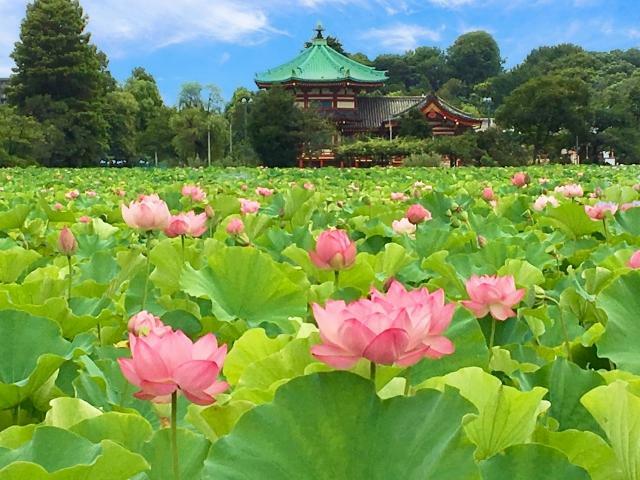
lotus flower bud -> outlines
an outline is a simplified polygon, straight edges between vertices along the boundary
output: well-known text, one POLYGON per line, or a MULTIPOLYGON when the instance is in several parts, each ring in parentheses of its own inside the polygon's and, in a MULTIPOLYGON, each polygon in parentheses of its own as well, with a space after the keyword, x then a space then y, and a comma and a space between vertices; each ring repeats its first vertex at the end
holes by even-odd
POLYGON ((78 245, 74 235, 68 227, 64 227, 61 231, 58 240, 58 249, 63 255, 70 256, 75 254, 77 250, 78 245))
POLYGON ((226 230, 229 235, 239 235, 243 233, 245 228, 243 221, 241 219, 235 218, 230 221, 227 225, 226 230))
POLYGON ((310 259, 319 269, 334 270, 339 270, 349 268, 355 262, 357 251, 355 243, 351 241, 346 232, 342 230, 328 230, 321 233, 316 243, 316 250, 309 252, 310 259))

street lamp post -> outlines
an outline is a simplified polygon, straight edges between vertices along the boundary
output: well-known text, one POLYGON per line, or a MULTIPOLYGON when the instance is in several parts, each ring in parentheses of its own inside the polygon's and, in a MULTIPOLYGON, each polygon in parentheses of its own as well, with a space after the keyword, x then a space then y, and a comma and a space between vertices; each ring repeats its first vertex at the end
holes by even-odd
POLYGON ((491 126, 491 109, 493 101, 492 97, 484 97, 482 100, 483 102, 486 106, 487 112, 488 128, 492 127, 491 126))

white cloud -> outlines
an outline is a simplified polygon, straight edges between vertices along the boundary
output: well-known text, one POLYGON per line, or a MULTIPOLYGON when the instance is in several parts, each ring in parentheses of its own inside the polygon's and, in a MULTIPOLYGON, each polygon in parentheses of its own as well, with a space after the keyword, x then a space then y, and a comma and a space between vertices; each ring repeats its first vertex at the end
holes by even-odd
POLYGON ((424 40, 435 42, 440 40, 442 28, 438 30, 429 29, 416 25, 397 23, 386 27, 371 29, 362 34, 362 38, 373 41, 382 47, 388 50, 402 52, 413 49, 422 44, 424 40))
POLYGON ((436 6, 446 8, 458 8, 464 6, 471 5, 477 3, 477 0, 429 0, 430 3, 436 6))

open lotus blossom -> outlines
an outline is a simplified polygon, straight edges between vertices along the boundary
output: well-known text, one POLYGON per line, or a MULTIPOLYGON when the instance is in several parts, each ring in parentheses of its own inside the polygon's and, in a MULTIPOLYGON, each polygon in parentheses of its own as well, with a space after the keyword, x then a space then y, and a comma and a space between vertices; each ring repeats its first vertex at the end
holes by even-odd
POLYGON ((194 237, 199 237, 207 230, 207 213, 195 214, 193 210, 187 213, 181 213, 170 218, 168 227, 164 230, 166 235, 171 238, 183 235, 194 237))
POLYGON ((193 201, 198 202, 204 201, 206 198, 206 193, 199 186, 193 185, 184 185, 181 190, 182 195, 185 197, 190 197, 193 201))
POLYGON ((309 257, 316 267, 327 270, 339 270, 348 268, 352 266, 356 259, 357 249, 355 244, 344 230, 333 229, 322 232, 317 239, 315 251, 309 251, 309 257))
POLYGON ((79 197, 80 193, 77 189, 76 189, 68 191, 65 195, 65 198, 69 200, 71 200, 75 199, 79 197))
POLYGON ((344 301, 328 301, 324 308, 317 304, 313 304, 313 312, 319 328, 322 344, 313 346, 311 352, 319 360, 335 368, 348 369, 354 366, 362 357, 375 363, 389 365, 394 364, 404 367, 412 366, 423 358, 439 358, 453 353, 455 348, 452 342, 443 335, 451 322, 455 308, 455 304, 446 304, 443 289, 431 293, 425 288, 409 291, 399 282, 393 281, 386 295, 373 288, 370 299, 362 299, 347 305, 344 301))
POLYGON ((625 212, 631 209, 640 207, 640 201, 636 200, 631 202, 625 203, 620 206, 620 210, 621 212, 625 212))
POLYGON ((598 202, 593 206, 585 205, 585 211, 591 220, 596 221, 602 220, 606 217, 608 213, 614 216, 618 209, 618 205, 614 203, 610 202, 598 202))
POLYGON ((406 218, 402 218, 401 220, 396 220, 392 222, 392 228, 395 233, 400 235, 405 234, 409 235, 415 233, 417 228, 415 224, 413 224, 410 220, 406 218))
POLYGON ((131 317, 128 323, 128 331, 134 335, 139 336, 146 336, 153 332, 156 335, 161 336, 172 331, 171 327, 164 324, 159 317, 155 316, 147 311, 142 311, 131 317))
POLYGON ((496 197, 492 187, 485 187, 482 191, 482 198, 486 201, 488 202, 496 199, 496 197))
POLYGON ((59 251, 64 255, 69 256, 74 255, 77 250, 78 246, 76 239, 72 232, 69 228, 65 226, 61 231, 58 238, 57 246, 59 251))
POLYGON ((400 192, 392 192, 390 196, 391 200, 396 201, 404 201, 408 200, 408 196, 404 193, 400 192))
POLYGON ((53 209, 57 211, 61 211, 64 207, 61 203, 57 202, 53 205, 53 209))
POLYGON ((512 308, 520 302, 524 296, 526 291, 525 289, 516 289, 514 277, 510 275, 508 276, 491 276, 485 275, 481 276, 473 275, 466 283, 466 290, 471 300, 462 301, 463 306, 472 312, 476 318, 482 318, 489 314, 497 320, 504 321, 517 315, 512 308))
POLYGON ((422 222, 431 220, 432 216, 431 212, 419 204, 415 204, 410 206, 406 213, 406 217, 411 223, 416 225, 422 223, 422 222))
POLYGON ((556 208, 559 204, 558 200, 554 196, 540 195, 535 201, 533 205, 534 210, 539 212, 545 209, 549 205, 556 208))
POLYGON ((511 182, 514 186, 519 187, 523 187, 527 185, 528 184, 530 180, 528 174, 524 172, 517 172, 519 173, 514 174, 512 178, 511 177, 511 182))
POLYGON ((167 205, 156 193, 151 195, 141 195, 138 201, 131 202, 128 207, 123 204, 121 208, 124 221, 130 227, 146 231, 155 230, 163 230, 168 227, 171 214, 167 205))
POLYGON ((561 186, 557 186, 554 190, 555 192, 560 194, 568 198, 573 198, 582 197, 584 194, 583 188, 578 184, 569 184, 561 186))
POLYGON ((226 231, 229 235, 239 235, 244 232, 245 227, 243 221, 240 219, 237 218, 233 219, 227 224, 226 231))
POLYGON ((249 199, 240 198, 239 201, 240 201, 241 211, 242 214, 250 214, 258 212, 260 208, 260 203, 256 201, 248 200, 249 199))
POLYGON ((257 188, 256 189, 256 194, 264 197, 268 197, 273 195, 274 194, 274 190, 266 187, 259 187, 257 188))
POLYGON ((172 331, 159 335, 152 330, 147 336, 139 336, 129 333, 129 341, 132 358, 119 358, 118 362, 125 378, 132 384, 141 389, 133 395, 141 400, 149 400, 156 403, 169 403, 173 393, 179 391, 190 401, 199 405, 208 405, 214 403, 214 396, 228 389, 228 383, 217 380, 227 352, 226 344, 219 348, 216 337, 212 334, 208 334, 194 343, 181 331, 172 331))

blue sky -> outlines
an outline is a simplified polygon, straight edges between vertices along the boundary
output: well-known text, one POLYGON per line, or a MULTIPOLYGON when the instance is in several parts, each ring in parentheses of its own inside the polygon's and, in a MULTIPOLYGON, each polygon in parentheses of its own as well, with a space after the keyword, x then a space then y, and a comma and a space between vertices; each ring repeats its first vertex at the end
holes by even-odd
MULTIPOLYGON (((218 84, 227 99, 237 86, 253 87, 253 74, 289 60, 298 53, 318 20, 322 21, 328 33, 339 37, 348 51, 361 51, 372 57, 382 53, 399 53, 420 45, 432 45, 446 48, 462 33, 480 28, 494 34, 509 67, 519 63, 532 48, 571 41, 592 50, 640 47, 640 0, 80 0, 90 19, 94 42, 110 56, 110 68, 117 79, 124 80, 134 66, 143 66, 156 76, 163 95, 169 104, 174 102, 181 84, 188 81, 218 84)), ((0 0, 0 76, 8 76, 12 64, 9 54, 16 39, 27 0, 0 0)))

